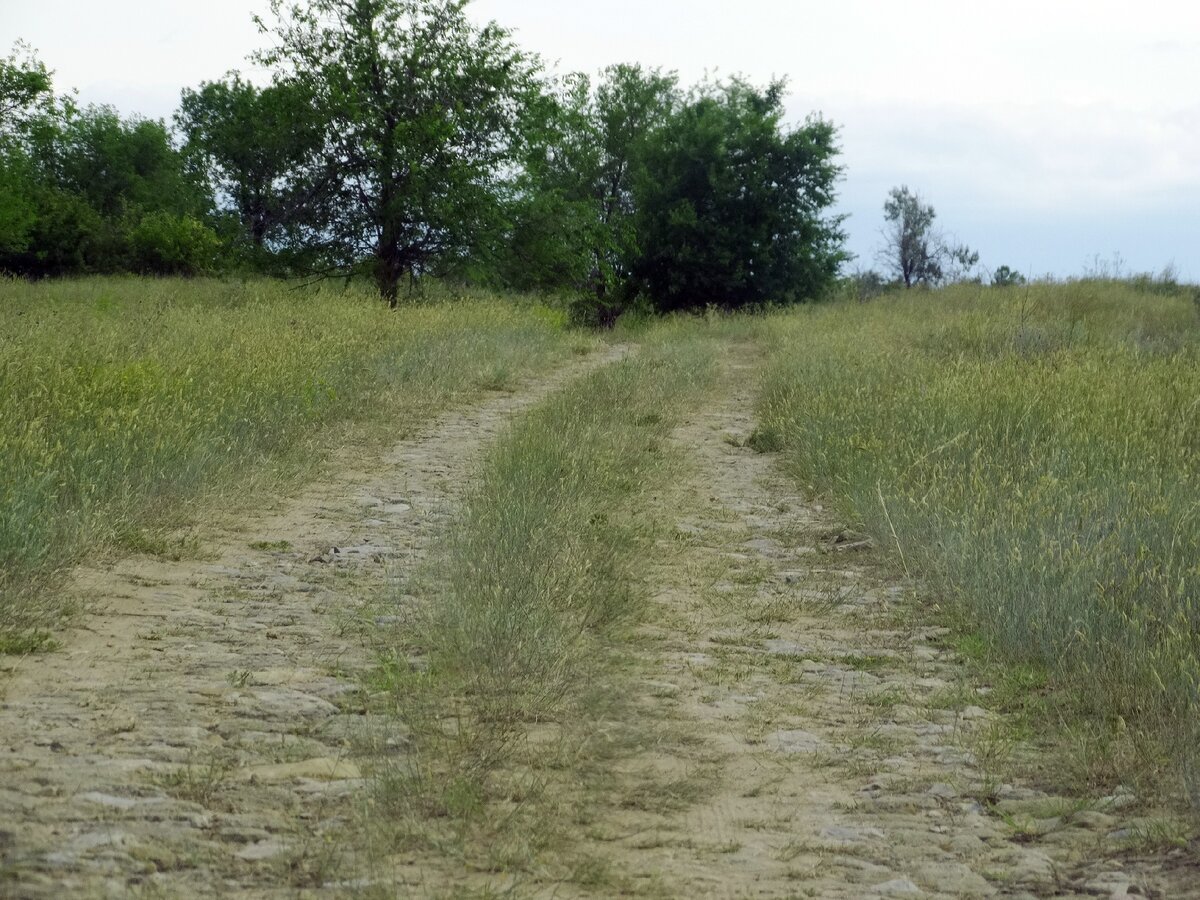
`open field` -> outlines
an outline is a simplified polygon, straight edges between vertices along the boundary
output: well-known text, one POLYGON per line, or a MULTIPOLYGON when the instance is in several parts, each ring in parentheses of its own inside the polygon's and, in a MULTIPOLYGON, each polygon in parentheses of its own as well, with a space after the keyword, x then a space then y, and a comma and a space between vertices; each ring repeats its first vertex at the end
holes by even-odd
POLYGON ((588 341, 565 334, 560 317, 544 309, 481 301, 410 308, 390 316, 368 292, 296 291, 266 280, 243 283, 94 279, 31 286, 0 280, 0 453, 6 474, 0 485, 0 603, 5 614, 0 643, 12 649, 35 646, 59 611, 46 588, 65 565, 98 549, 188 553, 186 531, 167 538, 163 528, 189 524, 206 494, 233 494, 307 469, 319 459, 332 425, 369 422, 392 438, 410 431, 447 405, 484 388, 504 387, 519 373, 535 371, 588 341))
MULTIPOLYGON (((129 438, 137 470, 190 473, 177 493, 150 479, 126 504, 120 478, 84 540, 21 571, 27 597, 46 605, 45 584, 85 601, 38 653, 0 656, 0 897, 535 897, 1187 897, 1200 871, 1188 798, 1190 703, 1197 556, 1194 494, 1200 330, 1189 297, 1139 295, 1112 284, 944 292, 751 316, 687 317, 620 328, 606 340, 566 329, 554 312, 492 299, 382 311, 352 296, 303 296, 207 283, 95 281, 24 301, 56 317, 4 349, 26 371, 55 372, 55 336, 87 359, 154 357, 156 386, 177 356, 209 360, 194 405, 165 390, 143 390, 161 455, 129 438), (132 306, 108 320, 96 296, 123 284, 132 306), (238 339, 273 365, 220 349, 238 339), (211 450, 237 438, 240 463, 211 450), (297 389, 325 376, 334 394, 297 389), (244 411, 220 416, 222 391, 244 411), (277 336, 294 318, 296 347, 277 336), (146 326, 120 341, 122 320, 146 326), (155 315, 157 290, 176 299, 155 315)), ((75 392, 140 423, 125 393, 75 392)), ((48 419, 69 439, 104 414, 48 419)), ((94 383, 110 385, 110 371, 91 363, 94 383)))
POLYGON ((1062 721, 1052 741, 1072 746, 1065 759, 1085 789, 1101 789, 1141 782, 1200 802, 1200 517, 1200 306, 1184 291, 1161 296, 1116 283, 1085 283, 999 290, 962 287, 938 293, 889 298, 871 305, 813 309, 779 321, 761 403, 763 445, 782 448, 789 471, 840 505, 923 580, 961 626, 965 649, 998 661, 1005 670, 1007 700, 1045 725, 1062 721))

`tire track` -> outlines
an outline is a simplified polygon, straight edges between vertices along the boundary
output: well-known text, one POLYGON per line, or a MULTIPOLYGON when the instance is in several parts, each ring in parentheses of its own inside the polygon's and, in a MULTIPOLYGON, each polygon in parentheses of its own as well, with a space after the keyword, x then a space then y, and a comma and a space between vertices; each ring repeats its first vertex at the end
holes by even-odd
POLYGON ((418 436, 368 460, 343 451, 330 467, 335 475, 312 484, 272 513, 257 514, 233 527, 214 527, 204 544, 211 557, 204 561, 130 557, 105 568, 79 569, 70 588, 87 598, 87 610, 59 652, 18 661, 0 683, 0 893, 8 897, 126 897, 141 890, 156 896, 292 896, 298 888, 319 885, 346 862, 335 838, 363 783, 350 751, 354 734, 362 731, 367 704, 357 676, 375 661, 354 620, 401 573, 416 567, 434 545, 481 452, 505 424, 575 377, 622 357, 624 347, 574 362, 513 394, 492 394, 475 406, 444 414, 418 436))
POLYGON ((911 587, 887 566, 867 537, 850 531, 821 505, 804 499, 770 458, 745 446, 754 430, 752 349, 734 347, 717 397, 675 432, 675 444, 692 462, 692 479, 679 487, 677 534, 663 544, 663 561, 650 575, 657 601, 641 650, 645 714, 680 726, 701 739, 654 748, 631 762, 627 773, 648 786, 671 776, 686 802, 627 813, 606 824, 605 853, 622 871, 631 892, 661 896, 873 898, 1188 896, 1184 871, 1170 873, 1160 861, 1131 859, 1120 840, 1131 824, 1121 813, 1131 799, 1120 795, 1089 804, 1023 784, 1003 783, 1004 731, 943 641, 944 631, 922 625, 911 587))

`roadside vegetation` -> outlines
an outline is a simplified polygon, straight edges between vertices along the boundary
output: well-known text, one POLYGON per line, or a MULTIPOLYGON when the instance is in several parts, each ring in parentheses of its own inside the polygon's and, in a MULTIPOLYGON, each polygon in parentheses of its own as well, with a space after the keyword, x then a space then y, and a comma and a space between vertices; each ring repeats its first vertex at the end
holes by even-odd
POLYGON ((200 497, 235 485, 305 469, 335 437, 329 425, 367 421, 393 441, 463 395, 510 385, 513 379, 591 344, 588 338, 566 333, 563 315, 533 304, 480 298, 410 307, 391 315, 362 291, 292 291, 276 282, 154 281, 125 278, 30 284, 0 281, 0 457, 5 463, 0 488, 0 646, 17 651, 35 646, 60 609, 45 589, 65 566, 101 548, 159 552, 183 552, 163 537, 163 527, 186 523, 200 497))
POLYGON ((961 649, 1000 663, 995 701, 1026 713, 1034 741, 1057 750, 1054 776, 1075 775, 1082 790, 1132 785, 1200 803, 1200 616, 1200 506, 1197 502, 1200 449, 1200 311, 1190 289, 1093 280, 1002 289, 962 285, 942 291, 892 294, 868 304, 842 303, 799 311, 774 321, 772 354, 761 400, 760 448, 781 450, 786 465, 801 482, 835 499, 946 606, 959 627, 961 649))
POLYGON ((376 861, 388 871, 414 851, 434 850, 472 872, 586 881, 599 876, 596 861, 554 851, 620 796, 601 788, 613 774, 607 763, 631 744, 661 740, 664 735, 642 736, 623 683, 628 638, 645 613, 647 599, 638 573, 661 527, 652 499, 678 466, 663 438, 712 381, 714 345, 687 323, 655 329, 635 353, 577 381, 519 420, 489 451, 440 552, 416 578, 402 585, 386 620, 400 623, 377 634, 384 651, 375 687, 385 689, 392 724, 402 735, 403 755, 383 760, 369 817, 376 861))

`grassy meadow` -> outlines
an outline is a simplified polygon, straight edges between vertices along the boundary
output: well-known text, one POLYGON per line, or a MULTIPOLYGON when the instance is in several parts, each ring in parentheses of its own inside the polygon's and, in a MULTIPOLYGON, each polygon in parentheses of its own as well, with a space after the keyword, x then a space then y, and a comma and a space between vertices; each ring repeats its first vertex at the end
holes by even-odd
POLYGON ((204 496, 304 468, 337 438, 330 425, 367 422, 394 439, 465 394, 511 385, 514 378, 586 347, 588 339, 565 331, 563 316, 531 303, 469 298, 457 303, 414 305, 390 313, 368 291, 292 290, 280 283, 92 278, 34 284, 0 280, 0 461, 0 646, 16 651, 31 648, 60 609, 47 588, 66 565, 100 549, 165 552, 161 527, 180 524, 204 496))
POLYGON ((1186 292, 1157 294, 1117 283, 1081 282, 999 290, 967 286, 801 310, 774 320, 762 395, 759 446, 782 451, 786 467, 803 483, 834 500, 893 551, 899 564, 923 581, 968 635, 961 648, 1001 663, 995 698, 1031 713, 1030 723, 1052 729, 1071 773, 1086 786, 1104 788, 1140 780, 1200 800, 1200 304, 1186 292))

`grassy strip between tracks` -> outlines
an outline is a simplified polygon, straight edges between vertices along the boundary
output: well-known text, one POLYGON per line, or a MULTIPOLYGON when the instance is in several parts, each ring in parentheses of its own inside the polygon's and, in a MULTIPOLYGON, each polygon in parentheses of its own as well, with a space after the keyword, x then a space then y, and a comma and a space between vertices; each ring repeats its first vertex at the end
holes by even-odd
POLYGON ((609 763, 643 739, 636 717, 626 709, 620 646, 647 606, 637 571, 652 550, 657 512, 652 498, 681 463, 666 449, 665 436, 712 381, 715 345, 694 322, 655 327, 634 354, 574 382, 515 423, 490 449, 436 560, 410 590, 423 601, 410 620, 382 637, 389 648, 380 676, 401 741, 379 735, 380 746, 403 747, 398 756, 382 760, 370 809, 379 860, 433 859, 448 867, 431 883, 487 892, 520 877, 595 883, 604 865, 596 860, 556 852, 568 832, 579 832, 608 800, 597 786, 612 772, 609 763))

